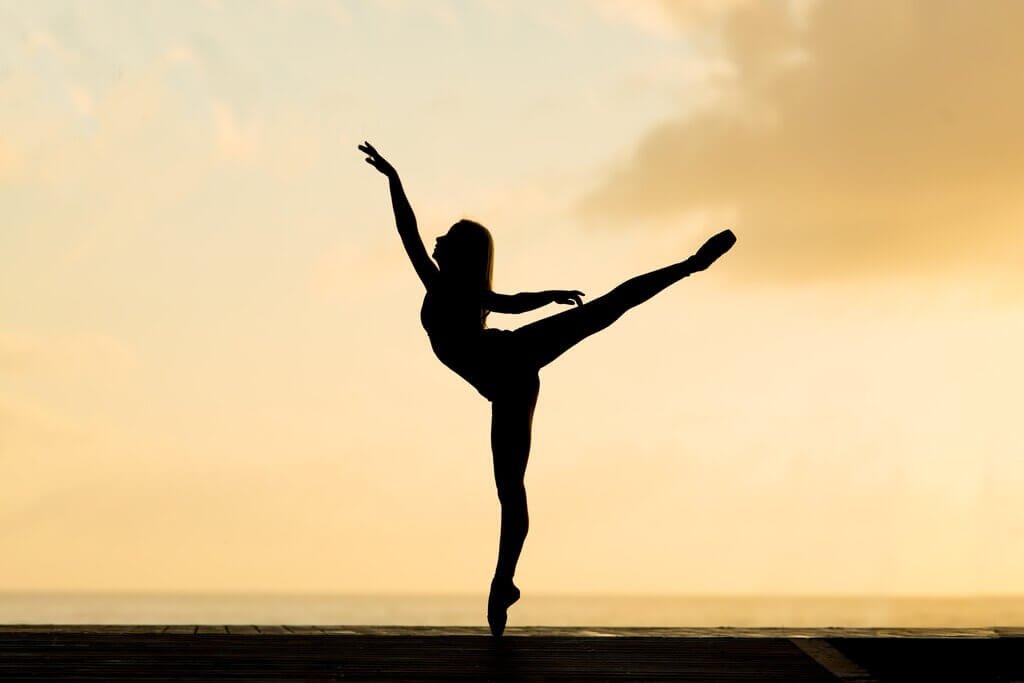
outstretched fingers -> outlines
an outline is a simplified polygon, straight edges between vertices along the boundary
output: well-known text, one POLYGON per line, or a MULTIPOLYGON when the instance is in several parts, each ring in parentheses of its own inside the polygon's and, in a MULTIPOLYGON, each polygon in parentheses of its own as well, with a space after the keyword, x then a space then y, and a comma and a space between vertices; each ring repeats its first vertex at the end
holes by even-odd
POLYGON ((390 163, 384 159, 382 155, 378 152, 374 146, 365 140, 362 144, 358 145, 358 150, 367 155, 365 161, 382 173, 386 175, 395 172, 390 163))
POLYGON ((582 306, 582 297, 586 295, 578 290, 568 290, 555 292, 553 298, 555 302, 560 304, 582 306))
POLYGON ((376 166, 375 162, 379 160, 380 156, 376 149, 368 142, 364 142, 357 147, 362 152, 367 155, 366 162, 376 166))

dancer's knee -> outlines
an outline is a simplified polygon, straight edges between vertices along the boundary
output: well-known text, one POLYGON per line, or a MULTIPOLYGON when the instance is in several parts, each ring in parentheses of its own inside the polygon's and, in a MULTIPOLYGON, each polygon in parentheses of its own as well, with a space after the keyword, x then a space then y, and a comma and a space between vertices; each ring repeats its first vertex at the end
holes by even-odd
POLYGON ((526 507, 526 495, 525 486, 521 483, 513 483, 509 484, 499 484, 497 488, 498 496, 500 502, 502 506, 509 506, 512 508, 522 508, 524 511, 526 507))

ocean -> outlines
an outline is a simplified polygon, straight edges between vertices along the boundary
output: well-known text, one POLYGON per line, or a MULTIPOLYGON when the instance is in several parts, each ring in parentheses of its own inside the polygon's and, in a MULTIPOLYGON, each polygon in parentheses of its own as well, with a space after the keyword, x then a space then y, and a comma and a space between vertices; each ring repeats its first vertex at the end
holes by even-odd
MULTIPOLYGON (((971 627, 1024 625, 1024 595, 951 597, 809 596, 635 596, 525 595, 510 611, 510 624, 518 626, 632 626, 691 627, 724 626, 747 627, 971 627)), ((0 593, 0 624, 156 624, 395 625, 485 626, 486 595, 284 595, 280 594, 0 593)))

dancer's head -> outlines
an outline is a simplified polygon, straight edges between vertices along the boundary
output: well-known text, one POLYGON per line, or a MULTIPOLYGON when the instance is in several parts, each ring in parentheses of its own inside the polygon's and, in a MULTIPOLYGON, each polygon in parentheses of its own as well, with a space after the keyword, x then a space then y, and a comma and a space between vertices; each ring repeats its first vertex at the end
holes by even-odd
POLYGON ((493 259, 493 241, 490 233, 485 227, 473 221, 464 219, 454 224, 446 234, 437 238, 433 255, 437 262, 442 276, 462 287, 479 291, 489 291, 491 287, 493 259))

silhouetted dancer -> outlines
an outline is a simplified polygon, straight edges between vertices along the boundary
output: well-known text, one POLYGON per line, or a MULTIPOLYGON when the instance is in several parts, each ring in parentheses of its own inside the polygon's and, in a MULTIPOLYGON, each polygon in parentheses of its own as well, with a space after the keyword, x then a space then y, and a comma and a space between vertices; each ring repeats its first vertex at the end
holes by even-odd
POLYGON ((395 169, 366 141, 358 148, 367 155, 366 161, 388 178, 397 228, 407 254, 426 290, 420 316, 437 358, 473 386, 492 403, 491 444, 496 485, 501 508, 501 526, 497 565, 490 588, 487 617, 493 635, 502 635, 507 619, 507 609, 521 597, 512 579, 529 526, 524 478, 531 442, 532 419, 539 388, 539 370, 578 342, 610 325, 626 312, 687 275, 706 269, 735 243, 736 238, 729 229, 713 236, 689 259, 627 280, 607 294, 583 305, 580 290, 558 290, 510 295, 494 293, 491 288, 493 245, 489 230, 470 220, 460 220, 436 241, 432 262, 418 232, 416 220, 395 169), (551 303, 576 305, 570 309, 510 331, 486 328, 487 312, 522 313, 551 303))

